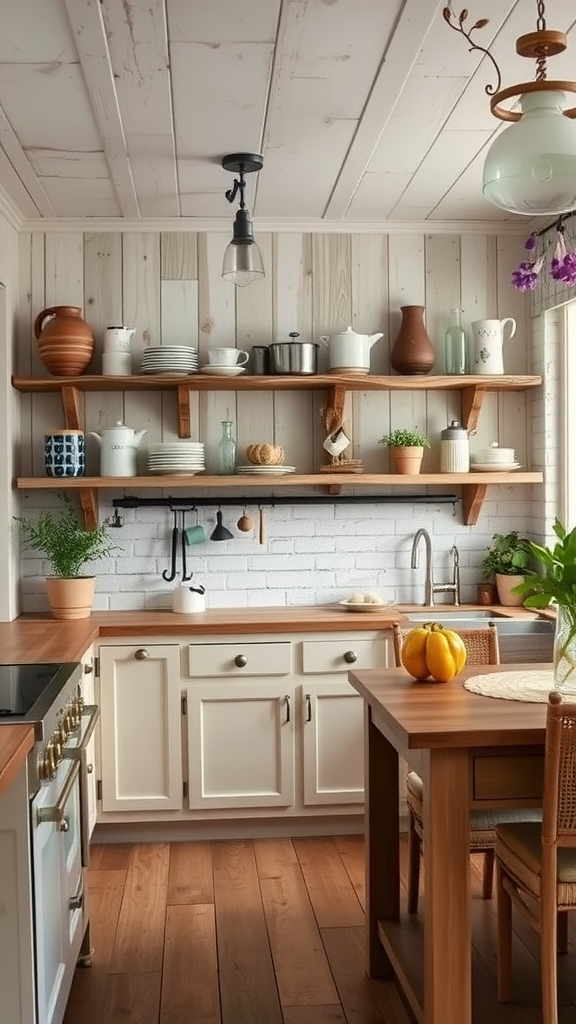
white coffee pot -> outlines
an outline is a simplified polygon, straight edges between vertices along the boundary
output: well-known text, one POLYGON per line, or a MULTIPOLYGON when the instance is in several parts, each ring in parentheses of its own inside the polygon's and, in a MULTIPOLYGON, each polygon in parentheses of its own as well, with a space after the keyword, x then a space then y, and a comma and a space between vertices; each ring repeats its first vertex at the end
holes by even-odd
POLYGON ((329 368, 333 370, 342 370, 350 369, 357 372, 368 373, 370 368, 370 352, 373 345, 384 336, 381 332, 372 335, 358 334, 349 325, 345 331, 329 336, 321 336, 321 340, 329 353, 329 368))
POLYGON ((98 440, 101 448, 100 471, 102 476, 120 477, 137 475, 137 451, 142 438, 147 431, 143 429, 137 432, 118 421, 113 427, 102 430, 101 434, 92 430, 90 434, 98 440))
POLYGON ((471 322, 472 334, 472 363, 471 370, 473 374, 504 374, 503 357, 504 330, 507 325, 511 325, 509 337, 513 337, 516 330, 516 320, 510 316, 501 320, 493 319, 485 319, 471 322))
POLYGON ((205 587, 201 585, 191 585, 184 583, 177 587, 173 593, 173 611, 180 613, 203 613, 206 609, 205 587))
POLYGON ((136 333, 135 329, 124 326, 112 326, 105 329, 103 337, 103 353, 122 352, 129 352, 132 339, 136 333))

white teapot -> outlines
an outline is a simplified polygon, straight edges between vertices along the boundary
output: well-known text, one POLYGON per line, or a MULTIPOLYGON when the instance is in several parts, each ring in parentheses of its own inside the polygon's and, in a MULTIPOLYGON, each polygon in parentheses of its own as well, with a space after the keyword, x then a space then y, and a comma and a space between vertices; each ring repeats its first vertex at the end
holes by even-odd
POLYGON ((321 340, 328 349, 329 355, 329 369, 341 371, 352 370, 357 373, 368 373, 370 368, 370 351, 375 342, 383 337, 383 333, 376 333, 370 336, 356 333, 349 325, 345 331, 329 336, 321 336, 321 340))
POLYGON ((101 447, 100 472, 102 476, 118 477, 133 476, 137 475, 137 452, 140 442, 146 431, 144 429, 137 432, 118 421, 113 427, 102 430, 101 434, 91 430, 90 434, 97 439, 101 447))

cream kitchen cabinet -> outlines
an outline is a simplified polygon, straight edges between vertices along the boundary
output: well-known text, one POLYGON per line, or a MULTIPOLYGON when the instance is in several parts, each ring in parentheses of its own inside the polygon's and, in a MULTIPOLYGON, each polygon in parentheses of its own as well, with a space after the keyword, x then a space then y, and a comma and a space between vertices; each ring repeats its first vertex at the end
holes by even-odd
POLYGON ((364 799, 364 741, 363 701, 355 699, 359 696, 347 681, 346 676, 351 667, 366 669, 387 665, 387 644, 385 639, 344 636, 321 640, 304 640, 301 645, 301 668, 304 679, 300 686, 302 713, 302 749, 303 801, 305 806, 339 804, 362 804, 364 799))
MULTIPOLYGON (((98 725, 97 730, 92 736, 88 744, 86 752, 86 774, 81 773, 81 784, 83 788, 81 798, 85 801, 87 810, 88 842, 92 836, 96 824, 98 812, 96 778, 96 750, 98 730, 98 725)), ((94 648, 90 647, 80 659, 83 667, 82 686, 82 696, 85 705, 92 705, 96 703, 94 664, 95 655, 94 648)))
POLYGON ((292 806, 294 799, 294 687, 292 677, 292 645, 289 640, 252 642, 244 638, 230 643, 219 642, 191 644, 188 648, 190 678, 194 681, 186 689, 189 806, 192 810, 204 808, 267 808, 292 806))
POLYGON ((180 648, 178 643, 129 644, 101 645, 99 649, 99 692, 101 711, 101 742, 99 776, 101 783, 101 811, 171 811, 182 807, 181 699, 180 692, 180 648))

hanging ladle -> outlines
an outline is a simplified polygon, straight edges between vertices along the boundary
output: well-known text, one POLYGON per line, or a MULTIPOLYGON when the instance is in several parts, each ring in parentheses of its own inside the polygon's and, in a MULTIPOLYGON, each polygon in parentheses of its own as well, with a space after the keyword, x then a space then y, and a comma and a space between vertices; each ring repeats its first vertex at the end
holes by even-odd
POLYGON ((167 569, 162 572, 162 576, 165 581, 170 582, 174 580, 176 576, 177 553, 179 532, 178 525, 178 512, 176 509, 172 509, 174 519, 173 520, 173 526, 171 538, 171 563, 170 570, 167 569))
POLYGON ((253 521, 246 513, 246 509, 244 508, 242 516, 239 519, 237 523, 237 528, 242 532, 248 532, 252 530, 254 525, 253 521))

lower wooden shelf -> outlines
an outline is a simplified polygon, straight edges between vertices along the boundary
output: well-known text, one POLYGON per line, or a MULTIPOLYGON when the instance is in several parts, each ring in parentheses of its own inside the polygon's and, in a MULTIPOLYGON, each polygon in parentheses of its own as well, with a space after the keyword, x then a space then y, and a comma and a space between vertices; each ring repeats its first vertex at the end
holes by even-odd
POLYGON ((462 487, 463 520, 466 525, 474 525, 477 521, 488 485, 511 485, 538 484, 543 482, 543 472, 515 471, 508 473, 497 472, 440 474, 436 473, 412 475, 355 473, 287 474, 283 477, 273 476, 267 478, 265 474, 209 475, 202 474, 117 477, 82 477, 67 479, 47 477, 19 477, 16 482, 17 488, 23 490, 74 490, 78 492, 86 525, 93 528, 98 522, 97 490, 121 490, 132 495, 138 490, 200 490, 208 489, 221 492, 235 488, 244 492, 265 487, 275 490, 289 488, 318 487, 333 494, 343 486, 395 488, 438 486, 450 487, 457 485, 462 487))

